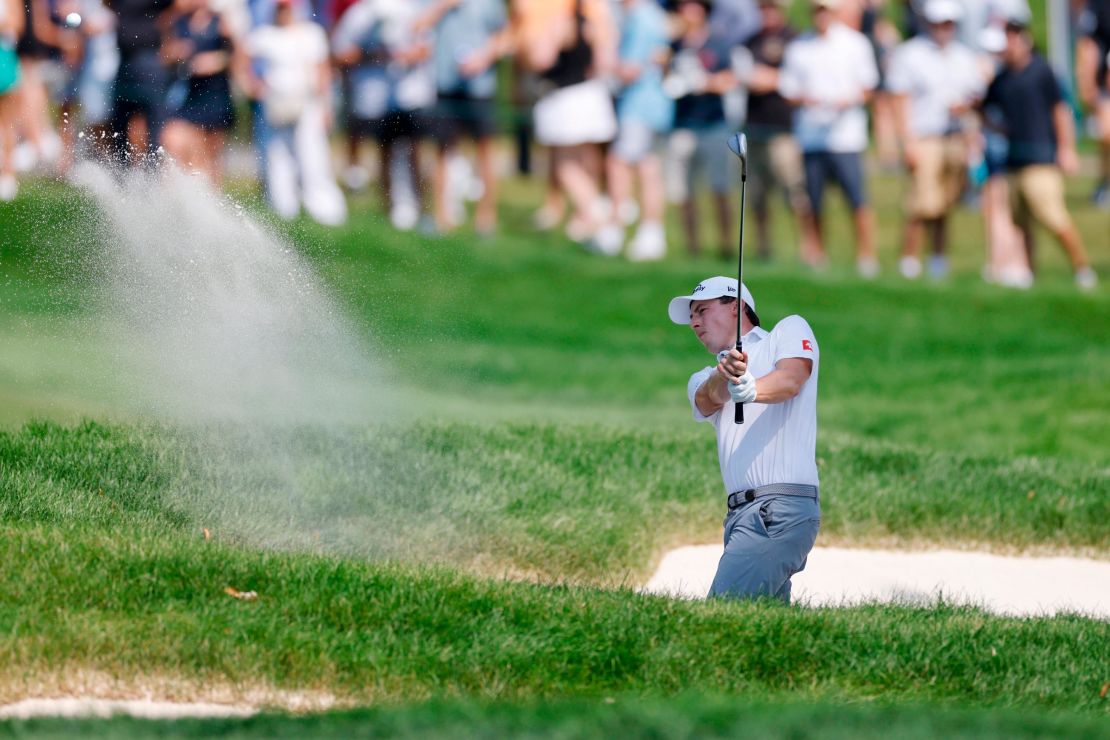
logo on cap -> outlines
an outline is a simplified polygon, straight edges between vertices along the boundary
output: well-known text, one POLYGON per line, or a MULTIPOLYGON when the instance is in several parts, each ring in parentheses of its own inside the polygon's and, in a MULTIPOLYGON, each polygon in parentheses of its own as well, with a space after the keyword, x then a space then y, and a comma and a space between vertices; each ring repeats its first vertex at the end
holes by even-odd
POLYGON ((705 285, 704 284, 700 284, 693 290, 693 294, 701 291, 705 289, 705 285))
POLYGON ((726 291, 729 292, 736 292, 736 289, 730 285, 731 286, 726 286, 726 291))
POLYGON ((803 339, 801 343, 803 350, 811 351, 813 350, 811 342, 807 339, 803 339))

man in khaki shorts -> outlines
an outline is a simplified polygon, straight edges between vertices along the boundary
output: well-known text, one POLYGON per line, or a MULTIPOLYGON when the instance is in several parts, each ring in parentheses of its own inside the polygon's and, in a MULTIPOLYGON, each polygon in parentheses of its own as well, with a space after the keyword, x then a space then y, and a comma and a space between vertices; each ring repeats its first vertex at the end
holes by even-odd
POLYGON ((1071 110, 1064 100, 1058 81, 1046 61, 1034 51, 1027 12, 1010 17, 1006 27, 1006 46, 1002 54, 1004 66, 989 87, 982 105, 995 106, 1000 111, 1009 141, 1007 167, 1011 173, 1015 222, 1021 230, 1030 265, 1034 266, 1032 232, 1034 218, 1051 231, 1066 252, 1074 270, 1076 285, 1083 290, 1092 290, 1097 284, 1097 277, 1091 266, 1080 235, 1071 218, 1064 200, 1064 175, 1076 173, 1079 163, 1075 145, 1075 133, 1071 110))
POLYGON ((896 117, 911 181, 907 201, 904 250, 898 267, 905 278, 914 279, 921 275, 921 245, 927 229, 930 233, 932 250, 929 266, 932 277, 941 278, 948 272, 945 254, 947 216, 959 197, 966 182, 967 150, 962 118, 982 95, 984 86, 975 53, 955 40, 958 23, 963 14, 963 6, 956 0, 929 0, 924 7, 923 15, 929 31, 900 45, 893 54, 887 80, 889 90, 894 94, 896 117))

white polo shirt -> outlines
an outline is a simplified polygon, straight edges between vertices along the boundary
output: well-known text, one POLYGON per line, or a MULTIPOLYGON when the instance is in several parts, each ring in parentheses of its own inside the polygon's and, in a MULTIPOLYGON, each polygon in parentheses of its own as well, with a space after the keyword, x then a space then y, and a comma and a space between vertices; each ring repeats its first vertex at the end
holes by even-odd
POLYGON ((744 406, 744 425, 734 424, 735 404, 730 400, 719 412, 707 417, 701 414, 695 402, 695 391, 717 371, 714 365, 692 375, 688 384, 688 395, 696 421, 711 421, 716 427, 721 471, 726 493, 780 483, 819 485, 815 456, 817 391, 819 364, 819 349, 810 325, 799 315, 783 318, 769 333, 757 326, 744 338, 743 347, 748 356, 748 368, 757 379, 772 371, 781 359, 798 357, 812 360, 812 372, 797 395, 786 402, 774 404, 751 403, 744 406))
POLYGON ((929 37, 918 36, 898 46, 893 53, 887 78, 887 85, 891 92, 909 97, 909 127, 915 136, 940 136, 959 130, 959 121, 951 115, 950 108, 955 105, 965 105, 984 94, 985 84, 977 55, 962 44, 953 41, 942 48, 929 37))
POLYGON ((825 35, 805 34, 787 45, 779 78, 779 91, 784 97, 813 101, 796 109, 794 115, 794 134, 804 152, 822 151, 848 153, 865 151, 868 140, 868 121, 865 107, 861 104, 842 109, 838 105, 846 100, 856 99, 877 86, 879 77, 872 46, 864 35, 839 23, 834 23, 825 35))

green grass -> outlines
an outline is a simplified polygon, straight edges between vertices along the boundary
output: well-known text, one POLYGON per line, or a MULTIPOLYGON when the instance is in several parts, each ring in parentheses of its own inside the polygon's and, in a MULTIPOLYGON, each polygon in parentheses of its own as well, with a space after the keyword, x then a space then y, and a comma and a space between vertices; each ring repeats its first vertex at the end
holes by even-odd
POLYGON ((631 697, 516 703, 436 701, 414 706, 378 708, 303 717, 266 715, 243 720, 192 720, 161 722, 122 718, 107 722, 90 720, 37 720, 0 726, 0 737, 67 738, 85 736, 189 738, 277 738, 292 737, 343 738, 456 738, 463 734, 469 738, 639 738, 668 739, 760 737, 772 740, 890 738, 912 740, 941 737, 956 740, 1014 740, 1065 737, 1075 740, 1105 738, 1105 720, 1069 717, 1041 711, 954 710, 922 705, 850 705, 828 702, 806 704, 731 696, 684 695, 668 699, 631 697))
POLYGON ((449 696, 506 699, 628 693, 730 692, 738 695, 862 701, 877 698, 1006 707, 1032 706, 1103 715, 1110 709, 1099 691, 1110 678, 1110 623, 1073 617, 1008 620, 961 607, 912 608, 892 606, 798 609, 771 603, 685 602, 615 590, 478 580, 444 569, 429 570, 315 556, 266 554, 183 536, 144 536, 112 529, 83 533, 44 525, 8 529, 0 547, 5 564, 5 589, 0 600, 0 662, 9 667, 0 691, 10 697, 29 681, 64 687, 67 677, 95 665, 131 692, 142 688, 144 675, 171 676, 205 685, 326 690, 348 700, 377 701, 449 696), (258 601, 241 603, 222 592, 226 586, 259 592, 258 601))
MULTIPOLYGON (((345 734, 367 722, 384 734, 447 735, 462 722, 476 735, 626 733, 660 737, 731 735, 743 726, 770 736, 842 735, 1095 736, 1105 727, 1109 624, 1071 616, 1019 621, 956 606, 787 609, 772 605, 674 602, 630 592, 668 546, 718 539, 722 495, 711 429, 690 422, 684 382, 709 359, 688 331, 666 322, 665 302, 707 275, 732 272, 734 265, 673 255, 658 265, 634 265, 588 257, 556 235, 534 235, 525 226, 534 185, 513 183, 503 210, 503 234, 490 241, 395 234, 358 199, 350 226, 332 231, 301 222, 281 228, 308 258, 391 373, 404 416, 354 426, 257 430, 168 427, 137 415, 115 377, 115 350, 96 341, 100 289, 89 266, 95 224, 87 203, 60 186, 32 182, 0 216, 0 608, 0 699, 75 689, 86 674, 132 694, 178 680, 199 697, 207 686, 319 691, 357 702, 438 702, 319 717, 160 725, 45 722, 0 724, 0 734, 345 734), (222 592, 226 585, 262 594, 256 603, 237 602, 222 592), (490 576, 529 577, 531 584, 482 579, 490 576)), ((850 273, 845 220, 832 210, 833 271, 805 273, 781 247, 773 265, 748 264, 746 274, 767 323, 798 312, 813 324, 822 349, 819 460, 822 479, 823 543, 945 545, 1110 555, 1109 384, 1110 290, 1077 294, 1058 251, 1044 242, 1041 282, 1026 294, 980 284, 978 221, 960 212, 953 227, 955 276, 945 283, 861 282, 850 273)), ((901 184, 876 180, 884 264, 893 266, 901 184)), ((1102 275, 1110 275, 1104 215, 1080 209, 1077 216, 1102 275)), ((790 230, 780 219, 775 232, 785 244, 790 230)))
MULTIPOLYGON (((714 541, 720 533, 719 475, 705 453, 707 438, 695 428, 665 434, 597 425, 544 423, 479 426, 457 422, 421 422, 400 429, 298 430, 256 438, 226 432, 210 438, 159 427, 29 425, 19 432, 0 432, 0 522, 7 526, 42 525, 90 533, 104 531, 198 533, 203 526, 222 540, 280 549, 445 563, 493 573, 508 571, 601 584, 639 583, 667 547, 692 541, 714 541)), ((1028 458, 1007 461, 844 438, 824 439, 818 449, 824 488, 822 536, 828 541, 987 544, 999 548, 1081 550, 1105 557, 1110 533, 1110 475, 1080 463, 1028 458)))

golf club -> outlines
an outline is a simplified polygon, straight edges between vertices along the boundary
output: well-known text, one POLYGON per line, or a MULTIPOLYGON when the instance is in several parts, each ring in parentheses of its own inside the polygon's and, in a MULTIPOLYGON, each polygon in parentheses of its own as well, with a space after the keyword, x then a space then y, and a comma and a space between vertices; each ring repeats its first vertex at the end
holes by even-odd
MULTIPOLYGON (((739 229, 738 286, 742 285, 743 250, 744 244, 744 218, 746 191, 747 151, 747 144, 746 135, 742 133, 735 133, 729 138, 728 145, 731 150, 741 160, 741 191, 739 229)), ((737 299, 740 304, 738 312, 736 349, 742 352, 742 322, 743 302, 742 296, 738 294, 737 299)), ((735 407, 735 424, 744 424, 743 404, 737 403, 735 407)), ((738 287, 738 292, 742 294, 742 290, 738 287)))

